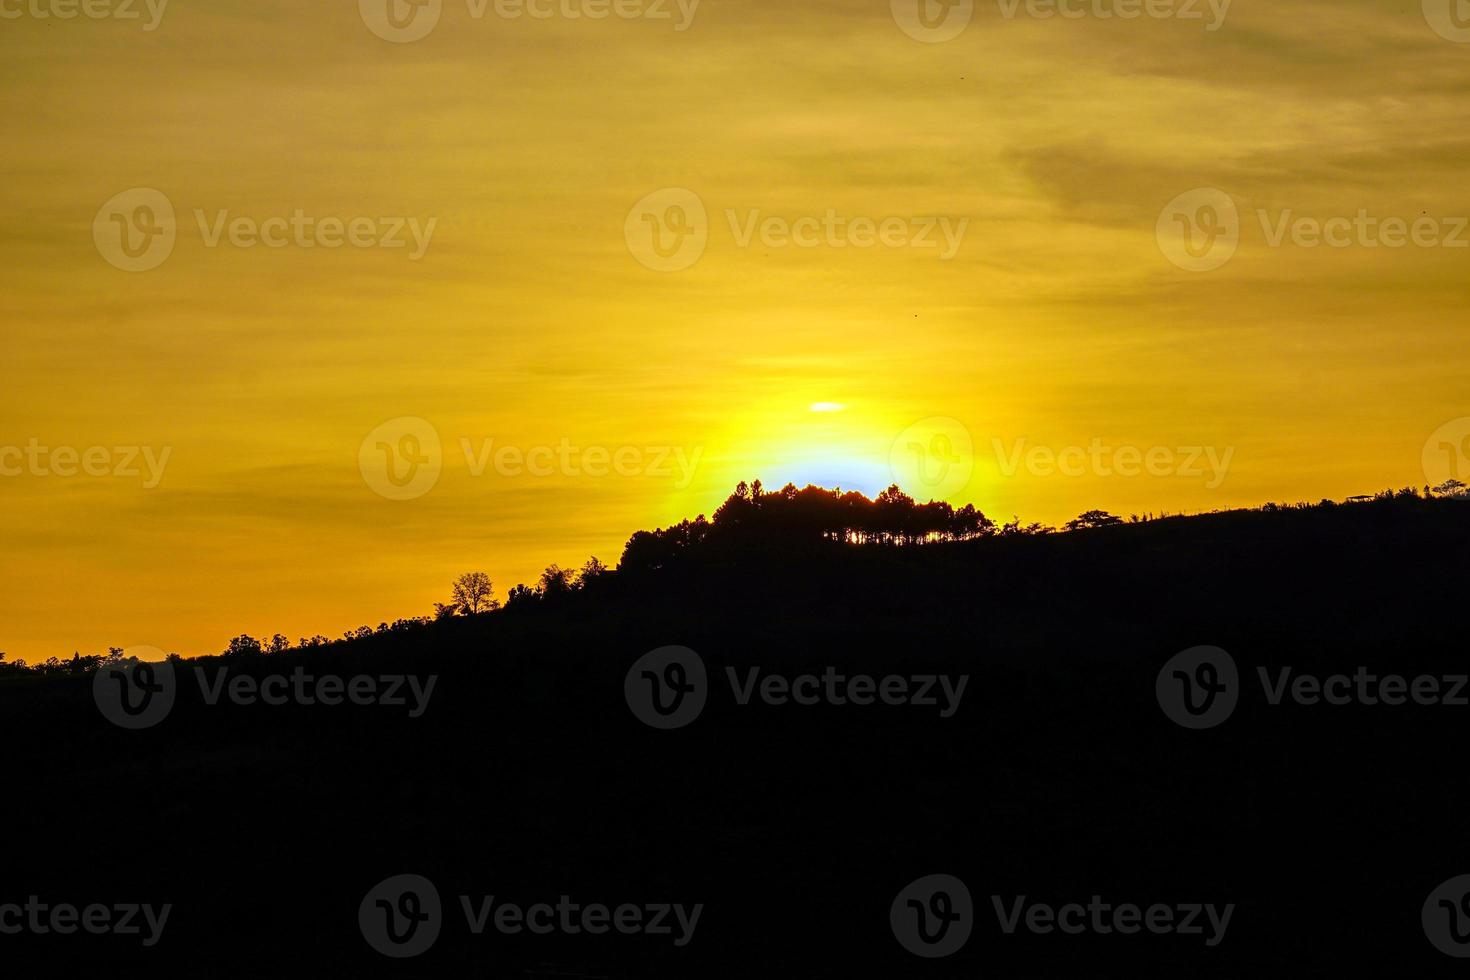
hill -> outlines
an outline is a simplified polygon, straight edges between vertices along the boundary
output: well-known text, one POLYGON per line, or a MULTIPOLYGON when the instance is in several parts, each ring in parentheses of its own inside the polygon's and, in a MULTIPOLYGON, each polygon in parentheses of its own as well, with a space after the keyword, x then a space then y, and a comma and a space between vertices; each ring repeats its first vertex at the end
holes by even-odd
POLYGON ((1470 505, 1400 493, 1367 503, 1224 513, 1048 533, 901 530, 882 543, 853 544, 853 523, 724 533, 670 529, 634 538, 618 570, 484 614, 418 623, 312 649, 173 662, 165 714, 146 725, 119 727, 106 676, 20 673, 0 677, 0 728, 7 736, 7 865, 0 902, 171 903, 168 923, 154 946, 115 935, 77 936, 59 959, 53 935, 0 936, 8 956, 41 977, 104 964, 114 974, 377 976, 1157 976, 1318 975, 1381 965, 1428 977, 1455 965, 1427 940, 1420 909, 1439 883, 1468 871, 1460 745, 1470 709, 1456 701, 1470 505), (435 920, 438 935, 420 956, 385 957, 364 930, 390 913, 435 920), (433 881, 441 911, 403 900, 390 879, 408 873, 433 881), (943 930, 946 911, 966 940, 943 958, 912 929, 943 930), (556 908, 636 906, 615 926, 556 908), (538 902, 557 920, 545 935, 523 925, 538 902), (1134 932, 1119 929, 1118 906, 1139 906, 1134 932), (938 889, 920 881, 942 873, 965 884, 938 889))

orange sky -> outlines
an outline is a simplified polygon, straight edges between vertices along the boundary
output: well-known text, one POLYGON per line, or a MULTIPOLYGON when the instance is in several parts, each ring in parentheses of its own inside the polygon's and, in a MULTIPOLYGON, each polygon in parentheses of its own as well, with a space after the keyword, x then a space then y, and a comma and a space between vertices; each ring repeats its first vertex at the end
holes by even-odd
POLYGON ((236 633, 307 635, 426 613, 460 571, 485 569, 500 593, 550 562, 615 561, 630 532, 711 510, 739 479, 818 481, 873 492, 895 479, 916 496, 975 502, 993 517, 1061 522, 1092 506, 1127 515, 1334 497, 1470 474, 1467 302, 1467 132, 1470 32, 1415 3, 1319 2, 1192 4, 1204 17, 1113 17, 1129 0, 1071 3, 1068 18, 1010 0, 915 12, 899 0, 555 1, 537 16, 456 0, 386 18, 386 0, 220 0, 132 5, 142 17, 40 17, 56 0, 0 0, 0 130, 7 162, 0 241, 0 650, 28 659, 144 644, 189 654, 216 652, 236 633), (1419 225, 1419 241, 1373 245, 1395 219, 1419 225), (1334 243, 1313 245, 1312 223, 1334 222, 1334 243))

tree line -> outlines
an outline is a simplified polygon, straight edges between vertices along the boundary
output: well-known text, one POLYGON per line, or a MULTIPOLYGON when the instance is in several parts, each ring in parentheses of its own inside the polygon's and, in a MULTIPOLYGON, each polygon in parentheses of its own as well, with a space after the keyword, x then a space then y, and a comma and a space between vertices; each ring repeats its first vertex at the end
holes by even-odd
MULTIPOLYGON (((788 484, 778 491, 766 492, 759 480, 740 483, 709 519, 704 515, 664 528, 635 532, 626 543, 616 572, 649 572, 725 550, 756 548, 777 550, 805 545, 907 547, 995 538, 1033 537, 1053 534, 1059 529, 1017 518, 1000 525, 970 504, 957 508, 941 500, 920 504, 894 484, 871 499, 858 492, 788 484)), ((588 588, 614 571, 594 556, 574 570, 550 564, 533 584, 519 583, 508 591, 503 605, 495 596, 492 579, 483 571, 466 572, 451 583, 449 602, 434 603, 433 614, 347 630, 336 640, 324 636, 300 637, 295 644, 278 632, 263 640, 244 633, 231 639, 220 655, 227 658, 268 656, 426 629, 437 622, 554 602, 588 588)), ((1454 479, 1437 486, 1384 491, 1337 502, 1264 504, 1255 511, 1268 514, 1340 507, 1436 500, 1470 500, 1470 487, 1454 479)), ((0 652, 0 677, 27 674, 58 675, 89 674, 125 660, 122 648, 109 648, 108 654, 53 658, 31 665, 0 652)), ((1063 524, 1062 530, 1072 532, 1160 520, 1168 514, 1131 515, 1127 520, 1094 508, 1063 524)))
MULTIPOLYGON (((1053 533, 1057 529, 1035 522, 1023 524, 1019 517, 1000 525, 970 503, 958 508, 943 500, 920 503, 893 484, 871 500, 862 493, 788 484, 778 491, 766 492, 758 480, 748 484, 742 481, 714 513, 712 521, 703 515, 664 529, 635 532, 625 547, 618 570, 653 570, 694 553, 736 547, 787 547, 803 543, 829 543, 868 546, 911 546, 999 537, 1035 536, 1053 533)), ((1090 510, 1063 526, 1068 530, 1123 524, 1123 520, 1100 510, 1090 510)))

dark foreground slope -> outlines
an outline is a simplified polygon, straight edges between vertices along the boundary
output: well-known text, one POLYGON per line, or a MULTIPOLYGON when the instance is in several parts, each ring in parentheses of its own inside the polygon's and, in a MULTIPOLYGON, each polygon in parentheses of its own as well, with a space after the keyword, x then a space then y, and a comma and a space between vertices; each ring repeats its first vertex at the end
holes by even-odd
POLYGON ((1436 885, 1470 870, 1470 705, 1268 704, 1256 670, 1453 676, 1467 673, 1464 560, 1470 552, 1470 504, 1393 501, 1321 511, 1208 516, 1049 537, 922 547, 747 554, 639 576, 614 575, 567 599, 300 654, 198 663, 207 675, 413 675, 438 681, 421 717, 390 706, 206 704, 187 661, 171 713, 153 728, 126 732, 102 718, 88 679, 13 679, 0 684, 0 724, 6 737, 5 842, 0 901, 173 904, 157 946, 118 936, 0 935, 0 956, 22 975, 371 976, 1175 977, 1336 976, 1349 967, 1427 978, 1462 969, 1427 939, 1420 910, 1436 885), (666 935, 471 934, 459 896, 510 903, 704 904, 688 944, 666 935), (958 710, 945 719, 936 705, 736 704, 725 670, 768 672, 969 676, 958 710), (1038 903, 1234 904, 1223 940, 1204 935, 1004 932, 992 899, 1038 903), (431 879, 444 903, 439 939, 421 956, 393 960, 374 951, 359 928, 359 904, 382 879, 407 872, 431 879), (1176 653, 1204 643, 1227 650, 1240 669, 1239 706, 1217 727, 1190 731, 1167 718, 1155 690, 1160 668, 1176 653), (654 730, 625 701, 624 678, 640 655, 672 643, 697 651, 711 678, 704 712, 680 730, 654 730), (916 957, 894 936, 889 906, 908 883, 934 873, 958 877, 973 897, 969 941, 946 958, 916 957))

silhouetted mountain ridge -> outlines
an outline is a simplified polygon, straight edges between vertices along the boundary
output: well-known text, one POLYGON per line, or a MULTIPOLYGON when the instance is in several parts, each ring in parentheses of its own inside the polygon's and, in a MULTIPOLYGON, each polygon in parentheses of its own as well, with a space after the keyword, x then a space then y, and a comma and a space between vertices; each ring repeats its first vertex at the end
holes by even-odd
MULTIPOLYGON (((0 898, 176 902, 167 938, 152 950, 82 937, 67 952, 117 975, 155 976, 209 962, 208 976, 265 976, 287 958, 295 976, 662 976, 1334 976, 1351 968, 1437 977, 1453 964, 1425 942, 1419 908, 1437 884, 1470 868, 1461 759, 1466 707, 1268 704, 1256 673, 1464 675, 1464 650, 1444 638, 1462 605, 1470 505, 1400 493, 1373 502, 1207 514, 1057 534, 1004 534, 918 545, 815 540, 706 541, 662 562, 612 571, 475 616, 455 616, 310 649, 178 661, 178 696, 166 718, 138 732, 118 728, 98 710, 91 676, 15 676, 0 684, 0 732, 7 736, 11 850, 0 898), (460 895, 492 894, 511 901, 704 902, 699 934, 684 948, 651 936, 474 935, 450 925, 422 958, 391 962, 368 947, 354 918, 364 895, 384 878, 410 872, 434 881, 452 918, 460 895), (989 912, 992 894, 1041 900, 1235 903, 1229 937, 1214 948, 1186 936, 1005 935, 989 912), (734 692, 748 677, 965 677, 965 696, 951 716, 920 705, 739 701, 734 692), (975 894, 976 933, 954 957, 923 962, 902 948, 888 926, 889 903, 911 880, 938 872, 958 876, 975 894), (1203 644, 1225 649, 1240 669, 1241 703, 1219 727, 1190 732, 1162 711, 1155 684, 1173 656, 1203 644), (673 644, 695 652, 708 676, 709 702, 685 728, 656 731, 633 710, 625 685, 643 656, 673 644), (422 713, 382 704, 245 703, 208 693, 298 676, 432 679, 422 713), (242 924, 269 942, 240 943, 242 924)), ((9 962, 46 964, 46 936, 7 944, 9 962)))

